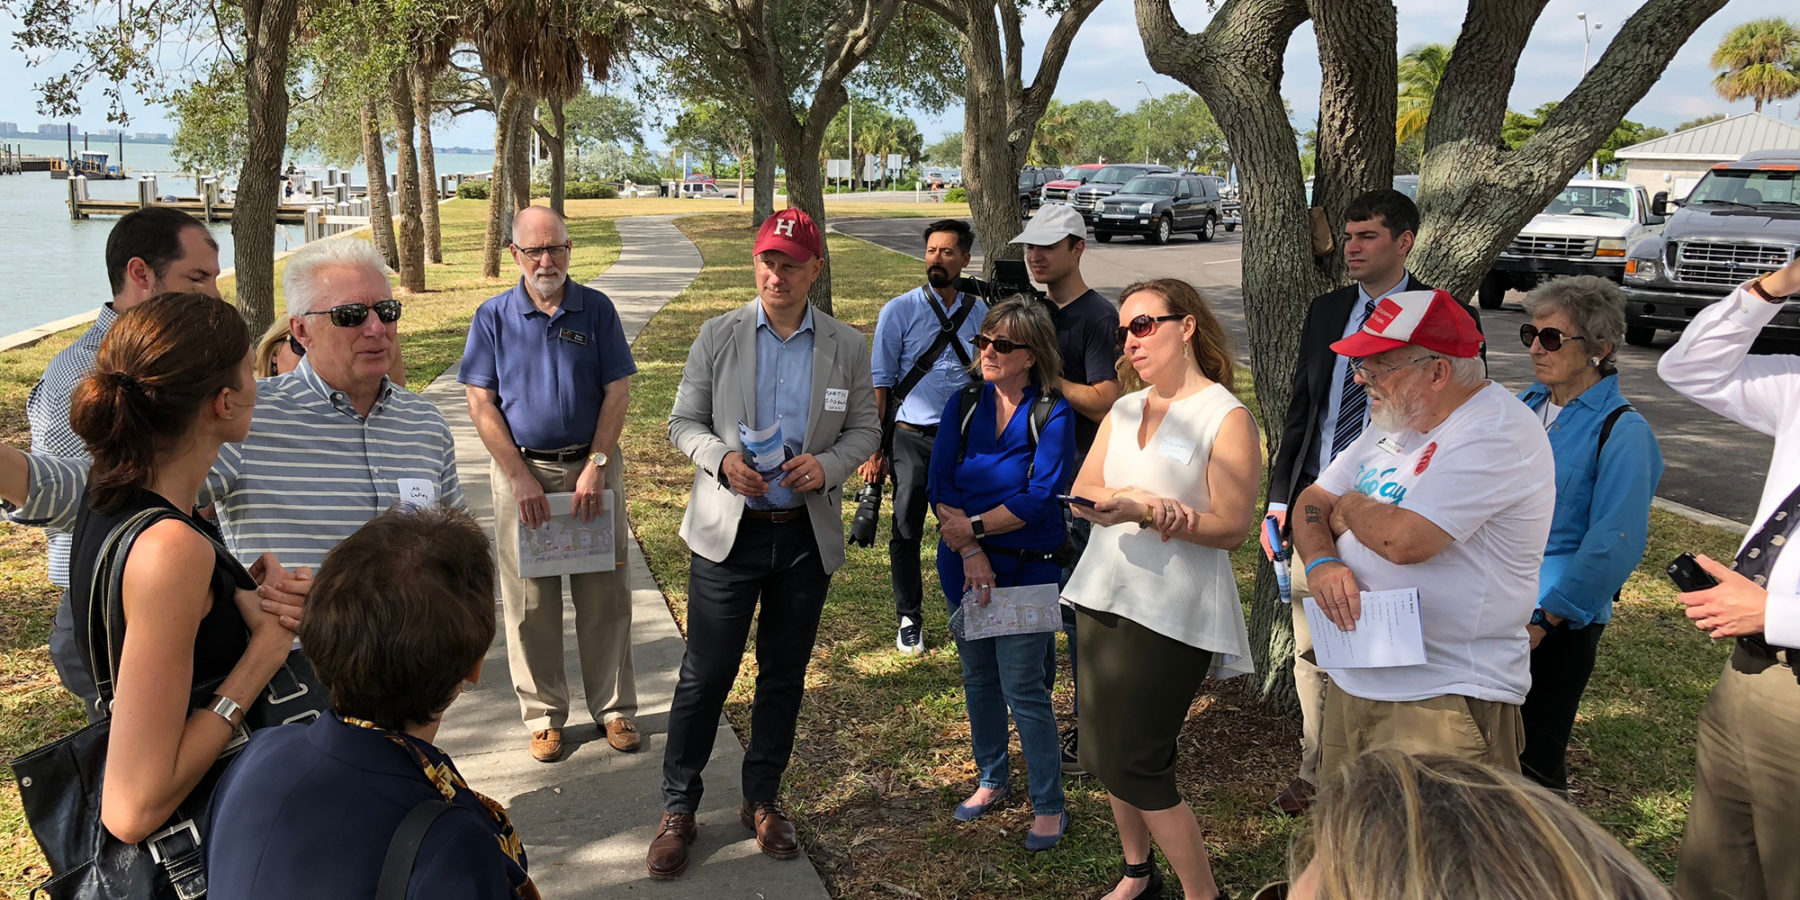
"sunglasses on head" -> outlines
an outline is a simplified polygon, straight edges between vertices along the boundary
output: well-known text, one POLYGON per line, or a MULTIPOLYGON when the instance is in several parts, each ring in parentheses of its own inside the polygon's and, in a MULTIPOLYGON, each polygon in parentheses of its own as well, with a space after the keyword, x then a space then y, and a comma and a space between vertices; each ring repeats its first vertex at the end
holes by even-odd
POLYGON ((388 299, 379 301, 372 305, 361 303, 339 305, 322 312, 309 312, 304 315, 329 315, 332 324, 341 327, 357 327, 364 324, 372 308, 381 323, 391 323, 396 321, 401 317, 402 305, 400 301, 388 299))
POLYGON ((1128 334, 1140 338, 1146 338, 1153 334, 1161 322, 1184 320, 1186 315, 1170 314, 1161 316, 1140 315, 1130 320, 1127 326, 1118 327, 1115 331, 1115 339, 1118 346, 1123 348, 1128 334))
POLYGON ((1556 328, 1548 328, 1540 329, 1528 323, 1520 326, 1519 334, 1521 342, 1526 348, 1530 348, 1535 338, 1547 352, 1556 352, 1560 350, 1565 340, 1579 340, 1585 343, 1589 340, 1583 336, 1567 335, 1556 328))
POLYGON ((305 347, 294 336, 290 335, 286 339, 288 347, 293 354, 298 357, 303 357, 305 354, 305 347))
POLYGON ((985 335, 978 334, 970 340, 978 351, 985 350, 991 346, 997 354, 1009 354, 1017 350, 1026 348, 1025 344, 1015 342, 1005 338, 990 338, 985 335))

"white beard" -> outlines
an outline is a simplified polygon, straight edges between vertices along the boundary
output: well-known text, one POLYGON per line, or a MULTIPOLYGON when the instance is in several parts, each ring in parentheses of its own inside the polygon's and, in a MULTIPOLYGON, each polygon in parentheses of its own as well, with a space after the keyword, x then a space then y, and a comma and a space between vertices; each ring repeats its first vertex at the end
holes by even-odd
POLYGON ((1416 394, 1401 398, 1390 394, 1384 398, 1378 407, 1371 403, 1370 423, 1381 431, 1392 434, 1414 429, 1412 423, 1419 421, 1423 414, 1425 405, 1425 398, 1416 394))
POLYGON ((530 277, 531 284, 537 290, 540 295, 547 297, 562 288, 568 278, 566 273, 560 272, 552 276, 535 274, 530 277))

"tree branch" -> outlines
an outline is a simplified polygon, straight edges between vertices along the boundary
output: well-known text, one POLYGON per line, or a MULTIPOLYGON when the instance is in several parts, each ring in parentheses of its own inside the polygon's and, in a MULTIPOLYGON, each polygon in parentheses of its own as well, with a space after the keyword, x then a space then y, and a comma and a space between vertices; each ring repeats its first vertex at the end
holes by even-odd
POLYGON ((909 4, 934 14, 960 32, 966 32, 968 25, 968 16, 937 0, 906 0, 909 4))
POLYGON ((1548 0, 1472 0, 1432 104, 1424 136, 1426 151, 1443 143, 1465 140, 1498 146, 1509 95, 1521 53, 1548 0))
POLYGON ((999 0, 998 5, 1003 31, 1004 71, 1004 85, 1010 96, 1023 82, 1023 46, 1021 14, 1016 0, 999 0))

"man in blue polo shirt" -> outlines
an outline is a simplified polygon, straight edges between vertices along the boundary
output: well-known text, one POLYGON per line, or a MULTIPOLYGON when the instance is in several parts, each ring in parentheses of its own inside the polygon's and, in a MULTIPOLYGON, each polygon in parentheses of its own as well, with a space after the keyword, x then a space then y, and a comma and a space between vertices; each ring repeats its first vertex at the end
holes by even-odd
POLYGON ((628 753, 639 748, 631 648, 631 598, 625 561, 628 535, 617 445, 629 403, 629 378, 636 370, 615 307, 603 293, 570 280, 566 271, 573 246, 563 219, 549 208, 532 206, 515 216, 510 252, 521 273, 519 285, 482 303, 472 319, 459 375, 476 429, 490 455, 496 541, 509 666, 535 760, 553 762, 561 758, 569 701, 564 665, 561 576, 522 578, 519 574, 518 529, 542 527, 551 516, 546 493, 573 493, 571 515, 584 523, 607 515, 614 521, 614 569, 568 576, 582 676, 589 711, 614 748, 628 753))
POLYGON ((975 234, 967 223, 955 218, 933 222, 924 230, 928 284, 890 300, 879 312, 871 357, 877 409, 884 418, 893 417, 885 454, 880 448, 859 470, 866 482, 875 483, 887 467, 894 486, 893 521, 888 550, 898 624, 896 647, 902 654, 915 655, 923 652, 922 624, 921 533, 924 525, 930 454, 941 416, 949 399, 971 381, 969 343, 978 332, 988 307, 980 298, 960 293, 955 284, 971 257, 975 234))

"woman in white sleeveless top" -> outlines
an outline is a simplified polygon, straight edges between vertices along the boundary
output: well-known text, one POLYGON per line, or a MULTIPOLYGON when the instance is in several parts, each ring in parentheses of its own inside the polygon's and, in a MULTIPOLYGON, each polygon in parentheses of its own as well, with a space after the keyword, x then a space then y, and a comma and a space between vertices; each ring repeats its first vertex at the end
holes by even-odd
POLYGON ((1077 514, 1096 523, 1092 538, 1062 596, 1077 612, 1080 763, 1106 785, 1126 860, 1124 876, 1106 900, 1161 897, 1163 879, 1151 856, 1152 838, 1170 860, 1188 900, 1224 897, 1215 882, 1197 821, 1175 786, 1176 739, 1205 676, 1230 677, 1252 671, 1246 626, 1228 556, 1249 534, 1260 477, 1261 449, 1255 422, 1232 393, 1233 365, 1227 337, 1196 289, 1181 280, 1160 279, 1131 285, 1121 297, 1121 386, 1134 390, 1115 402, 1071 491, 1096 503, 1074 507, 1077 514))

